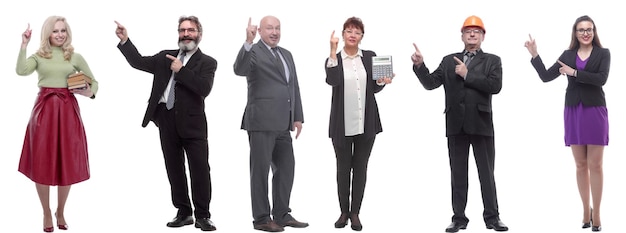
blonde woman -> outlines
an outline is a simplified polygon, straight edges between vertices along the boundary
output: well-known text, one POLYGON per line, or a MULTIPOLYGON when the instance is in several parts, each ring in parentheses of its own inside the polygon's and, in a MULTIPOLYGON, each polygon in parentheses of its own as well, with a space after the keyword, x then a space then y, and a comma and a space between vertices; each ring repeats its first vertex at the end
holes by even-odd
POLYGON ((68 226, 64 216, 64 210, 71 185, 87 180, 90 176, 89 171, 87 143, 84 129, 75 93, 93 99, 98 88, 98 84, 84 58, 73 50, 71 30, 64 17, 56 16, 51 16, 46 19, 42 27, 40 48, 36 53, 27 58, 26 50, 31 38, 32 32, 30 25, 22 35, 22 41, 16 67, 16 73, 21 76, 27 76, 36 71, 38 75, 38 85, 40 89, 26 130, 24 142, 18 170, 34 182, 43 210, 43 232, 52 232, 54 229, 49 197, 50 186, 58 186, 58 201, 55 213, 57 227, 62 230, 66 230, 68 226), (68 75, 80 71, 92 79, 92 83, 81 89, 68 89, 67 80, 68 75))

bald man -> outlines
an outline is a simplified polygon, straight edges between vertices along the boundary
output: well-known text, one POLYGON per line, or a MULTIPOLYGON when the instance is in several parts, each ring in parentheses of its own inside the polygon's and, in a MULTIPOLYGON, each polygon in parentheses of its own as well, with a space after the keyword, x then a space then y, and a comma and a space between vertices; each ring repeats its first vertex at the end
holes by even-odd
POLYGON ((299 86, 292 54, 286 49, 278 46, 281 34, 281 25, 279 19, 273 16, 265 16, 260 23, 260 27, 253 25, 250 18, 246 31, 246 39, 237 56, 234 66, 235 75, 247 77, 248 95, 244 113, 241 128, 247 131, 249 137, 250 155, 250 178, 253 220, 254 229, 271 232, 281 232, 286 227, 304 228, 310 224, 298 221, 291 216, 289 204, 294 177, 295 160, 293 151, 291 131, 296 130, 296 140, 302 130, 303 114, 299 86), (268 178, 270 166, 273 172, 272 183, 272 208, 268 198, 268 178), (253 43, 258 31, 261 39, 253 43))

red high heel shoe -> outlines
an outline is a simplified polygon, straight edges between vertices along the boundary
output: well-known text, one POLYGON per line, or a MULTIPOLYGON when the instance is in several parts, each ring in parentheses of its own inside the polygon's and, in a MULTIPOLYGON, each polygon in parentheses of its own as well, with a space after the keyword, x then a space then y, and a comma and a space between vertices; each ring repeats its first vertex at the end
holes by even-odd
MULTIPOLYGON (((58 224, 58 221, 57 223, 57 227, 61 230, 66 230, 68 229, 68 225, 66 224, 58 224)), ((56 211, 55 213, 55 217, 59 218, 58 217, 56 211)))
POLYGON ((54 227, 44 227, 43 230, 45 232, 53 232, 54 231, 54 227))

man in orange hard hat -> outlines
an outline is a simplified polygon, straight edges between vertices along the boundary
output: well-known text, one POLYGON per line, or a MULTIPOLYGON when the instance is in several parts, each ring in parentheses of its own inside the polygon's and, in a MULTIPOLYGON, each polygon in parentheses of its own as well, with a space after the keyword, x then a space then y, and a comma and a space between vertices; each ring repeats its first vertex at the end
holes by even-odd
POLYGON ((451 224, 446 228, 446 232, 456 232, 467 227, 469 220, 465 214, 468 186, 468 162, 470 145, 472 146, 480 181, 484 208, 483 217, 487 228, 499 231, 507 231, 508 227, 500 220, 499 216, 494 173, 495 158, 494 131, 492 115, 492 95, 500 93, 502 85, 502 66, 500 57, 482 51, 481 46, 486 30, 481 18, 474 16, 469 16, 464 22, 461 28, 461 38, 465 46, 462 52, 450 54, 443 58, 438 68, 432 74, 424 63, 424 59, 418 47, 414 43, 415 51, 411 58, 414 64, 413 69, 416 75, 425 89, 432 90, 443 85, 445 90, 446 135, 448 140, 448 148, 451 173, 452 199, 453 215, 451 224))

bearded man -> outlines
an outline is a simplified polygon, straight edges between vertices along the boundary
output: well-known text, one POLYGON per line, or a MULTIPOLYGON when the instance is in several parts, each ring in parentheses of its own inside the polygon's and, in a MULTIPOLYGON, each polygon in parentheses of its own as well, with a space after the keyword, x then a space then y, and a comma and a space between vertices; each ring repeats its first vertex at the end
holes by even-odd
POLYGON ((173 204, 177 211, 176 217, 165 225, 169 227, 180 227, 193 224, 195 219, 195 227, 205 231, 213 231, 217 229, 210 219, 209 205, 211 198, 211 182, 208 155, 207 124, 204 99, 208 96, 212 88, 217 62, 214 58, 202 53, 198 46, 202 36, 202 27, 197 17, 193 16, 184 16, 179 18, 178 31, 178 50, 164 50, 152 56, 142 56, 130 40, 126 28, 117 22, 116 35, 121 40, 117 46, 130 65, 134 68, 153 74, 153 81, 152 90, 142 125, 144 128, 151 120, 159 129, 161 147, 164 157, 167 174, 171 188, 171 196, 173 204), (185 164, 185 154, 187 159, 190 174, 193 208, 188 193, 188 188, 185 164))

